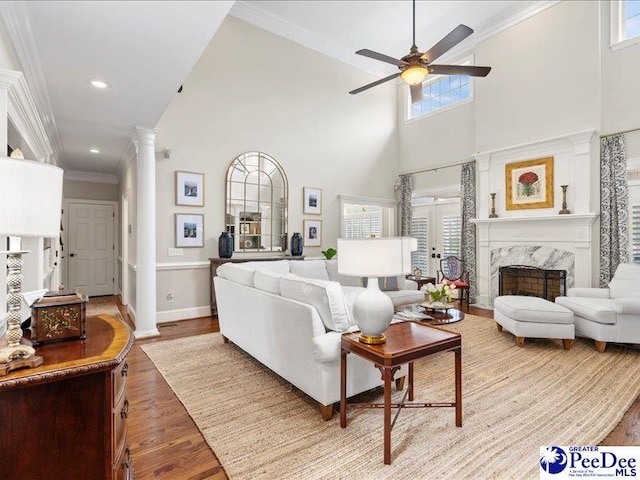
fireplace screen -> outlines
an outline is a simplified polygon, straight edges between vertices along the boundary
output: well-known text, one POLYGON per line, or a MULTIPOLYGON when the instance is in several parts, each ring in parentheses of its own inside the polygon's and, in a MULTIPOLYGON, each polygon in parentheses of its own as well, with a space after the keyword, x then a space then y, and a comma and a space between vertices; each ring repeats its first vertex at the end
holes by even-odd
POLYGON ((554 302, 556 297, 566 295, 566 270, 549 270, 523 265, 513 265, 499 268, 499 295, 537 296, 554 302))

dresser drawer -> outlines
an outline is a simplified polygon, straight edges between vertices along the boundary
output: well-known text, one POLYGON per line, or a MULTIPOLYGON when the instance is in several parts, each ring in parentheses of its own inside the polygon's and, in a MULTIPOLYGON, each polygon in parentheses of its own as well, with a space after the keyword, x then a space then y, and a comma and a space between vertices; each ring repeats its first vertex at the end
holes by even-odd
POLYGON ((116 480, 134 480, 134 471, 129 448, 127 446, 121 453, 114 465, 112 478, 116 480))
POLYGON ((126 359, 112 372, 113 392, 112 405, 116 405, 123 395, 124 391, 126 387, 126 380, 128 373, 129 365, 126 359))
POLYGON ((114 459, 119 457, 125 448, 127 428, 126 427, 127 419, 129 412, 129 403, 125 395, 123 396, 120 402, 115 407, 113 411, 113 434, 112 439, 113 457, 114 459))

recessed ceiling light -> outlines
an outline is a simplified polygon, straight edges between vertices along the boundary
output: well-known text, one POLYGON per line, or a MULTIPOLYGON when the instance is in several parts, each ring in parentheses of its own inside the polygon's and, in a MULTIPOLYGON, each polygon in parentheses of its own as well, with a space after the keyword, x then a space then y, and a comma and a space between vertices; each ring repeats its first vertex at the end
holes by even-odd
POLYGON ((95 148, 91 148, 93 149, 88 150, 92 153, 96 154, 100 153, 100 150, 95 148))
POLYGON ((105 89, 111 87, 108 83, 101 80, 94 79, 90 79, 89 82, 93 87, 100 89, 105 89))

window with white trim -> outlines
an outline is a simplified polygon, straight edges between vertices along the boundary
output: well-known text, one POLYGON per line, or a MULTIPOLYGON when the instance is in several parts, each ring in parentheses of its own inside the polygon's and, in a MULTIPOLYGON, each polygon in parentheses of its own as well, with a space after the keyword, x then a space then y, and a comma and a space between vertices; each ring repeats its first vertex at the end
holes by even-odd
POLYGON ((344 209, 343 224, 344 238, 359 238, 382 237, 382 222, 383 212, 381 206, 373 205, 365 205, 345 204, 344 209))
POLYGON ((616 0, 611 3, 611 23, 612 47, 622 47, 640 41, 640 0, 616 0))
MULTIPOLYGON (((423 101, 415 104, 411 104, 410 94, 408 97, 408 120, 414 119, 447 109, 458 104, 465 103, 473 98, 471 77, 467 75, 435 75, 423 83, 423 101)), ((470 65, 472 60, 468 59, 467 60, 456 64, 461 65, 470 65)), ((407 93, 409 88, 407 85, 407 93)))
POLYGON ((461 245, 461 215, 444 215, 442 219, 443 252, 443 257, 453 256, 460 257, 461 245))
POLYGON ((411 237, 417 238, 418 246, 417 250, 411 253, 412 261, 412 267, 414 270, 417 266, 421 271, 426 273, 428 270, 428 255, 429 253, 428 248, 429 244, 428 229, 428 218, 413 218, 411 225, 411 237))

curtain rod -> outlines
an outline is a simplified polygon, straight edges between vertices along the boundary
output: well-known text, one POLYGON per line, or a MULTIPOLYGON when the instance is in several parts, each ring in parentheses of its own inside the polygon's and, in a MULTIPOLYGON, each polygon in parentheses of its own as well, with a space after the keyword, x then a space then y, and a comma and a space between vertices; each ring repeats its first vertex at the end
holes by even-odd
POLYGON ((633 128, 635 129, 631 129, 618 132, 608 133, 609 134, 600 135, 600 139, 601 138, 613 135, 630 133, 638 131, 640 131, 640 128, 633 128))
POLYGON ((399 176, 405 175, 409 175, 427 172, 432 171, 436 171, 442 169, 458 166, 463 165, 470 163, 475 163, 475 160, 468 160, 470 161, 461 162, 450 164, 446 164, 426 169, 411 171, 399 174, 399 176))

